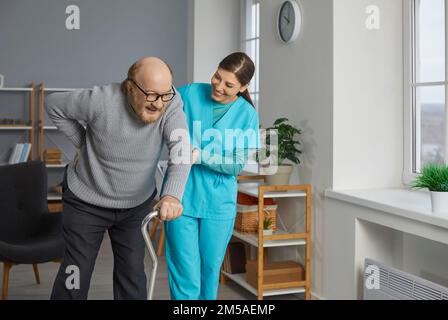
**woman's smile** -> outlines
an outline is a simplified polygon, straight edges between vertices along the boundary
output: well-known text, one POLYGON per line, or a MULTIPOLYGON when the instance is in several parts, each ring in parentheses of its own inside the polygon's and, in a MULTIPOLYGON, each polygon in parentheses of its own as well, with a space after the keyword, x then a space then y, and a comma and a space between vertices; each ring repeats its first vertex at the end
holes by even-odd
POLYGON ((225 94, 218 91, 216 89, 213 91, 215 96, 222 96, 225 94))

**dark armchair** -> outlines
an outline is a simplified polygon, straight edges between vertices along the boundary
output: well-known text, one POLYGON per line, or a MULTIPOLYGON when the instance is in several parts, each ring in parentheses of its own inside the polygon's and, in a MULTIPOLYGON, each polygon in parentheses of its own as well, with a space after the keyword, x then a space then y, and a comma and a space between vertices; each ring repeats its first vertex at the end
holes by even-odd
POLYGON ((47 196, 47 172, 44 164, 40 160, 12 165, 0 166, 0 262, 3 262, 3 286, 2 297, 6 300, 8 293, 9 272, 12 266, 19 264, 32 264, 38 285, 40 282, 37 264, 55 261, 61 261, 64 249, 62 234, 62 213, 48 213, 47 196))

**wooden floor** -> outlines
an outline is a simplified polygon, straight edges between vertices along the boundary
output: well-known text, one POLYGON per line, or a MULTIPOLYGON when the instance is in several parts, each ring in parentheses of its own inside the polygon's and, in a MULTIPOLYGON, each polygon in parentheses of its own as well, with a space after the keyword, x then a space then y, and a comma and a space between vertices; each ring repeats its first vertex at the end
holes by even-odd
MULTIPOLYGON (((39 265, 41 284, 37 285, 34 278, 33 270, 31 265, 19 265, 12 268, 10 274, 9 295, 8 300, 44 300, 49 299, 54 280, 60 264, 54 263, 47 263, 39 265)), ((96 300, 106 300, 113 299, 112 286, 113 257, 109 239, 106 235, 99 253, 92 278, 89 294, 89 299, 96 300)), ((232 281, 226 281, 226 284, 219 287, 218 300, 256 300, 255 296, 232 281)), ((154 293, 154 299, 165 300, 170 299, 165 256, 159 257, 159 265, 154 293)), ((303 299, 303 295, 282 295, 284 296, 268 297, 265 299, 295 299, 293 300, 303 299)), ((146 259, 147 271, 150 265, 149 258, 147 255, 146 259)), ((3 264, 1 264, 0 271, 3 275, 3 264)))

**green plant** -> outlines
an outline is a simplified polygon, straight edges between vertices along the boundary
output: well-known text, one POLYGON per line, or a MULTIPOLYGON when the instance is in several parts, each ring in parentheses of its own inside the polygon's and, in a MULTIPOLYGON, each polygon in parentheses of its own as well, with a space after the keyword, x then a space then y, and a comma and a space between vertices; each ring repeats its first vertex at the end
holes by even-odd
POLYGON ((290 121, 286 118, 280 118, 274 121, 273 126, 266 128, 266 149, 260 150, 257 154, 257 161, 261 162, 271 156, 271 150, 275 148, 278 153, 278 159, 275 159, 280 166, 287 159, 296 164, 300 164, 300 159, 299 155, 303 152, 296 147, 301 144, 299 140, 295 137, 301 134, 301 130, 296 128, 287 122, 290 121), (270 130, 276 130, 278 146, 271 146, 271 135, 275 134, 270 130))
POLYGON ((266 230, 270 229, 271 223, 272 225, 272 221, 269 217, 265 217, 263 223, 263 229, 266 230))
POLYGON ((431 191, 440 192, 448 192, 448 165, 434 164, 428 164, 423 167, 420 175, 415 179, 411 185, 412 188, 418 189, 423 188, 427 188, 431 191))

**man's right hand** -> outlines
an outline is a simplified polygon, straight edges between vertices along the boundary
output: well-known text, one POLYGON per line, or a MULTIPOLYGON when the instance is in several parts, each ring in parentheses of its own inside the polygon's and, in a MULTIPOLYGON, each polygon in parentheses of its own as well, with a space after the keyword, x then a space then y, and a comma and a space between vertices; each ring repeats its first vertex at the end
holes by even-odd
POLYGON ((162 197, 158 203, 154 206, 153 210, 159 209, 160 213, 159 216, 160 220, 164 221, 167 220, 172 220, 177 218, 182 214, 183 208, 182 204, 179 200, 174 197, 167 195, 162 197))

